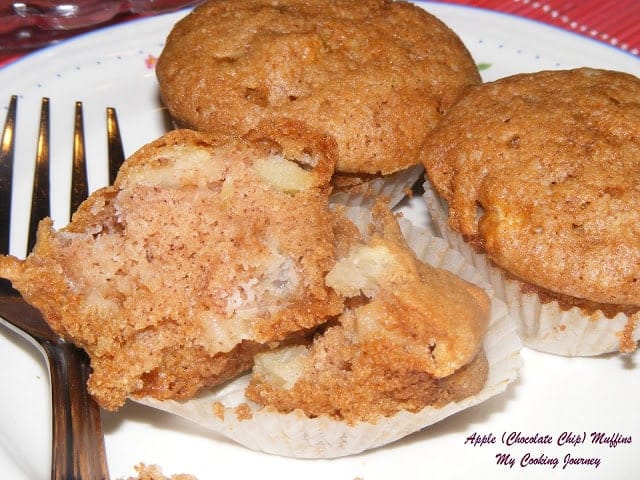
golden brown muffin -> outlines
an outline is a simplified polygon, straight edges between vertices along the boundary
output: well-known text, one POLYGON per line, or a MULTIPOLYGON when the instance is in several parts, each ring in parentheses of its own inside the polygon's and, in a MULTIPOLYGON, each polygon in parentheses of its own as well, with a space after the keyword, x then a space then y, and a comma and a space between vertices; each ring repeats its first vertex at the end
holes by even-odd
POLYGON ((49 218, 40 223, 35 251, 24 261, 11 257, 0 257, 0 275, 9 278, 29 303, 40 309, 53 330, 88 351, 93 371, 88 384, 91 392, 105 409, 114 409, 123 404, 126 396, 150 395, 159 398, 189 398, 202 388, 220 383, 251 366, 253 354, 273 342, 304 333, 342 310, 342 299, 324 285, 324 277, 334 263, 333 235, 328 212, 328 184, 336 158, 335 143, 328 137, 309 134, 300 123, 266 124, 242 138, 177 130, 139 149, 122 167, 113 186, 95 192, 74 215, 70 226, 55 232, 49 218))
POLYGON ((630 74, 583 68, 569 71, 550 71, 517 75, 473 88, 449 113, 424 146, 422 159, 433 187, 448 205, 448 225, 509 275, 523 282, 525 288, 540 294, 543 301, 557 300, 565 308, 580 306, 588 313, 599 310, 612 317, 620 311, 631 315, 640 308, 640 80, 630 74))
POLYGON ((264 118, 290 118, 303 121, 320 131, 336 137, 339 151, 335 184, 341 188, 358 187, 373 176, 390 174, 420 164, 417 156, 420 146, 432 129, 466 86, 478 84, 481 79, 471 56, 455 33, 426 11, 409 3, 384 0, 319 0, 310 2, 299 0, 217 0, 204 3, 175 25, 159 58, 156 69, 162 100, 177 123, 194 129, 242 134, 253 128, 264 118))
POLYGON ((446 271, 419 262, 406 244, 394 217, 378 203, 374 213, 373 232, 367 242, 351 246, 349 254, 339 259, 327 276, 327 284, 349 299, 347 310, 309 345, 289 346, 256 355, 252 381, 246 392, 247 398, 285 413, 300 408, 309 418, 326 415, 352 423, 363 421, 374 423, 380 418, 390 416, 402 410, 416 412, 427 406, 439 407, 477 393, 484 386, 488 373, 488 365, 482 349, 482 341, 487 327, 490 304, 485 292, 446 271))

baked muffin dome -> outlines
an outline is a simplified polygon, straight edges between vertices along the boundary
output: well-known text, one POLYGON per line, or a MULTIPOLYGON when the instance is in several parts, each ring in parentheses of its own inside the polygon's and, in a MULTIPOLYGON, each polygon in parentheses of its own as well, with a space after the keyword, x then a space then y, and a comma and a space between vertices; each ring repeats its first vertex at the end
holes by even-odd
POLYGON ((339 154, 336 170, 345 173, 388 174, 419 164, 417 156, 421 143, 466 86, 480 83, 477 67, 457 35, 432 15, 411 3, 382 0, 320 0, 316 1, 218 0, 204 3, 175 25, 167 40, 156 69, 162 99, 177 124, 198 130, 242 134, 254 127, 263 119, 284 117, 303 121, 312 127, 337 138, 339 154))
POLYGON ((490 257, 492 261, 511 275, 570 305, 575 303, 603 309, 637 311, 640 306, 640 80, 630 74, 583 68, 567 71, 550 71, 517 75, 473 88, 451 111, 424 146, 422 159, 433 187, 447 203, 449 226, 490 257))

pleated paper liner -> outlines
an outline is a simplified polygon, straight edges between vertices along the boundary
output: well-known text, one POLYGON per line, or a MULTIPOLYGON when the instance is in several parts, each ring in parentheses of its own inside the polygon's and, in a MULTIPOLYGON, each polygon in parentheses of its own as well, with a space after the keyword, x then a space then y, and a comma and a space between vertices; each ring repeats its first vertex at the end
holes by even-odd
POLYGON ((447 217, 448 213, 446 201, 434 192, 429 182, 424 185, 424 196, 430 215, 441 236, 446 239, 450 246, 461 253, 467 261, 471 263, 493 288, 497 296, 507 304, 510 314, 519 324, 519 333, 525 345, 543 352, 567 356, 591 356, 628 349, 629 338, 634 342, 640 341, 640 312, 630 316, 620 313, 610 319, 600 311, 586 312, 578 307, 564 309, 555 301, 542 303, 536 293, 524 293, 521 288, 521 283, 506 276, 502 270, 494 265, 486 255, 478 253, 466 243, 460 234, 454 231, 448 226, 447 217))
POLYGON ((407 169, 399 171, 389 175, 376 177, 363 183, 345 190, 334 190, 330 197, 330 203, 353 207, 371 207, 375 202, 378 197, 383 196, 389 199, 388 204, 391 209, 402 201, 407 195, 407 192, 423 177, 424 169, 421 165, 416 165, 407 169))
POLYGON ((401 227, 406 239, 421 260, 453 272, 463 278, 486 289, 491 297, 491 314, 489 326, 483 344, 489 367, 489 374, 485 385, 479 393, 457 402, 450 403, 441 408, 427 407, 416 413, 402 411, 390 417, 380 418, 375 424, 362 422, 353 425, 325 416, 310 419, 300 411, 283 414, 269 408, 263 408, 247 400, 243 394, 251 376, 245 375, 220 388, 208 391, 189 401, 160 401, 150 398, 136 400, 149 406, 178 415, 219 433, 250 449, 283 456, 303 458, 330 458, 350 455, 388 444, 440 421, 458 412, 479 404, 504 391, 516 378, 521 362, 520 356, 521 342, 516 331, 516 325, 509 315, 505 304, 494 296, 482 276, 461 254, 450 248, 444 240, 414 226, 406 220, 401 219, 401 227), (244 404, 250 409, 237 416, 237 408, 244 404))

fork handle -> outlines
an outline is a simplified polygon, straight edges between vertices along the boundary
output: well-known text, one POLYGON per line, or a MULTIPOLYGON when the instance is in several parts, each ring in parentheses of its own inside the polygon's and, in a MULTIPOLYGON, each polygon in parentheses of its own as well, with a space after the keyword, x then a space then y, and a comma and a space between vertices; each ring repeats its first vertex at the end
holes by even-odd
POLYGON ((87 391, 87 381, 90 371, 88 357, 84 351, 67 342, 61 341, 57 343, 47 342, 42 345, 47 356, 50 373, 53 404, 52 421, 53 438, 52 447, 52 480, 80 479, 85 480, 109 480, 99 406, 87 391))

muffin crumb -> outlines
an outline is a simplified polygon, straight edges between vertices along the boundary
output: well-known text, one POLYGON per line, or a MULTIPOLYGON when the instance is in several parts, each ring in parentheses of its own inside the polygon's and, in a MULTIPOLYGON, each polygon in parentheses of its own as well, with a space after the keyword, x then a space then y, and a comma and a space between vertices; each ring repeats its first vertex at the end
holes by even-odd
POLYGON ((138 475, 134 477, 127 477, 127 480, 197 480, 197 477, 189 474, 175 474, 168 477, 163 474, 161 468, 156 465, 148 465, 141 463, 134 467, 138 475))
POLYGON ((238 420, 250 420, 252 417, 252 413, 251 409, 246 403, 242 403, 235 408, 234 412, 238 420))
POLYGON ((217 401, 213 403, 212 408, 213 415, 220 419, 220 420, 224 421, 225 415, 225 409, 224 405, 220 402, 217 401))

